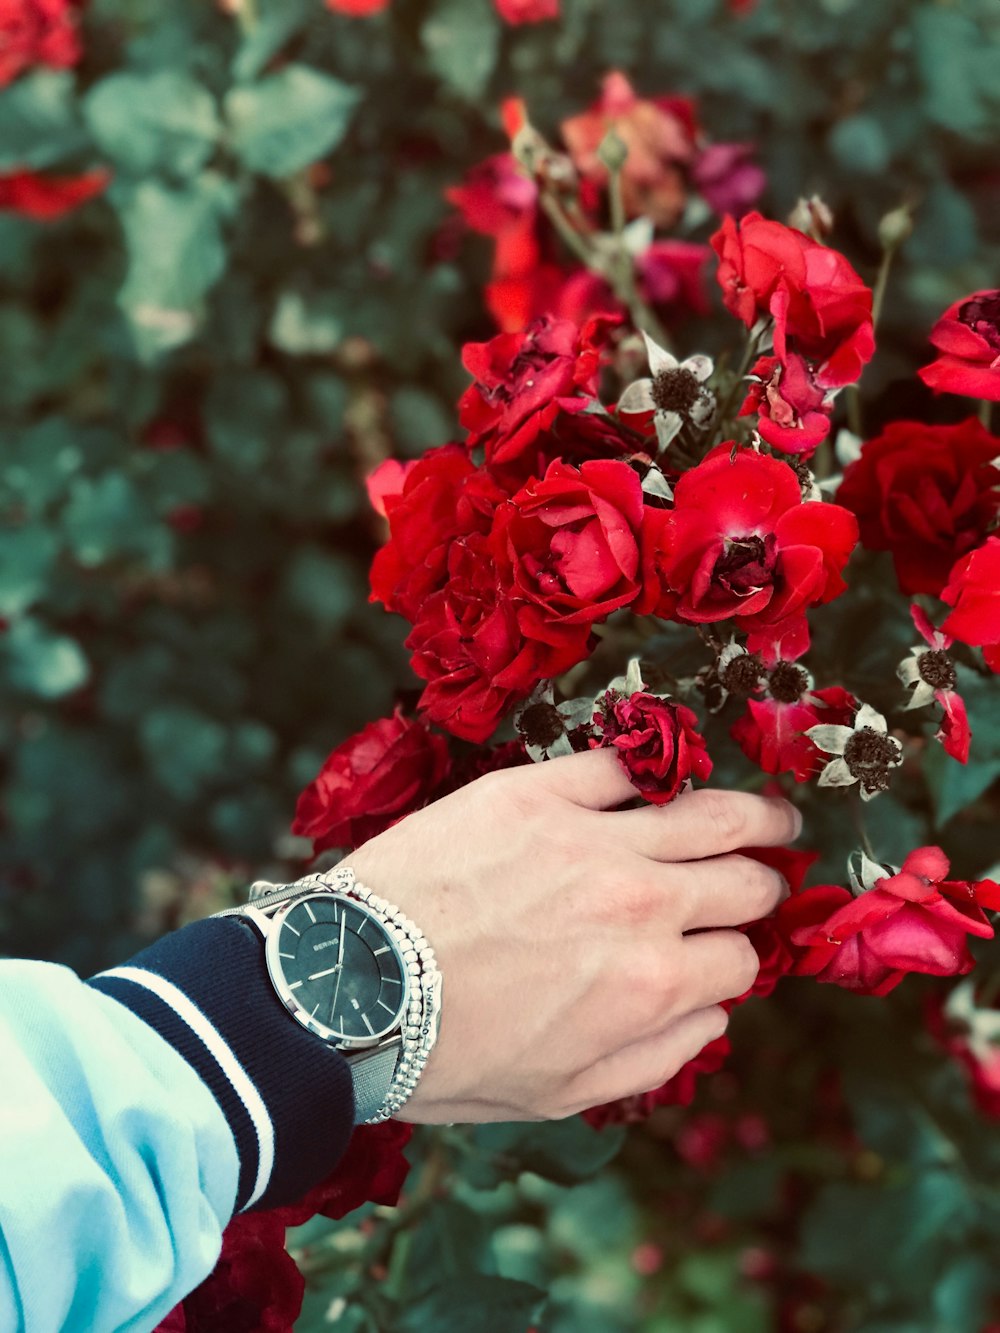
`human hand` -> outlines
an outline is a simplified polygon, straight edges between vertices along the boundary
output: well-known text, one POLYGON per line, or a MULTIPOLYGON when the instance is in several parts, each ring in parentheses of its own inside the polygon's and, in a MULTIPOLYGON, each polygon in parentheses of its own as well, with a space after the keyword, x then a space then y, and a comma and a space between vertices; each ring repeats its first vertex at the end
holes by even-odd
POLYGON ((705 790, 685 793, 667 806, 614 810, 636 794, 612 750, 595 750, 535 765, 493 772, 423 809, 363 845, 346 860, 360 882, 396 903, 424 932, 436 952, 444 983, 440 1035, 402 1119, 425 1123, 549 1119, 658 1087, 727 1027, 722 1001, 742 995, 757 977, 758 959, 751 942, 735 927, 769 914, 787 891, 779 874, 750 858, 732 854, 740 847, 780 845, 798 836, 801 818, 789 803, 742 793, 705 790))

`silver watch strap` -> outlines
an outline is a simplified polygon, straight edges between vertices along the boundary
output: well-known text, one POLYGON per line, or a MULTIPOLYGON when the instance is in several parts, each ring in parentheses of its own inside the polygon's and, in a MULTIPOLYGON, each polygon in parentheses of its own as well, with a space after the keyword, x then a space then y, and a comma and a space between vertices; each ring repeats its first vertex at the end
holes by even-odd
POLYGON ((355 1124, 360 1124, 374 1116, 384 1104, 395 1074, 401 1051, 401 1041, 397 1038, 384 1047, 378 1048, 374 1051, 363 1051, 346 1055, 347 1062, 351 1069, 355 1101, 355 1124))

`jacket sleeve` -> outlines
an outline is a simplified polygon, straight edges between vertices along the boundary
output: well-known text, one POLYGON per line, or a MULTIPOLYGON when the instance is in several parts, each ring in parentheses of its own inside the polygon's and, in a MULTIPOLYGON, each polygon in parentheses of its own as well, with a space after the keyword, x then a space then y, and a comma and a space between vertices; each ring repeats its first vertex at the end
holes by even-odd
POLYGON ((5 1333, 148 1331, 212 1271, 220 1250, 222 1230, 235 1211, 288 1204, 330 1173, 354 1129, 350 1073, 342 1057, 296 1024, 281 1006, 267 978, 260 939, 236 917, 186 926, 120 966, 84 982, 54 963, 0 960, 0 1328, 5 1333))

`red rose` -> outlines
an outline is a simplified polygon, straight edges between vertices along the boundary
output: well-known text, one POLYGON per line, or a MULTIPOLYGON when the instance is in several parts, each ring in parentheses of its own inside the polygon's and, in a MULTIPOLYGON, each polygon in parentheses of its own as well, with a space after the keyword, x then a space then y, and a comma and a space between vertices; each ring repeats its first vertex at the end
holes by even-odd
POLYGON ((810 688, 807 674, 793 663, 780 662, 771 673, 767 698, 747 700, 747 711, 732 725, 730 733, 748 758, 768 774, 790 773, 796 782, 805 782, 822 770, 829 760, 804 733, 811 727, 821 724, 850 725, 859 703, 849 691, 836 686, 817 690, 810 688))
POLYGON ((29 171, 0 174, 0 211, 9 211, 40 221, 49 221, 58 219, 104 191, 112 178, 106 170, 95 170, 73 176, 45 176, 29 171))
POLYGON ((496 511, 491 543, 505 594, 519 602, 518 623, 526 637, 559 647, 566 641, 582 643, 591 625, 623 607, 634 605, 640 615, 660 601, 659 578, 643 561, 644 530, 665 523, 665 511, 645 507, 639 477, 627 463, 610 458, 583 462, 579 468, 557 460, 550 464, 543 479, 533 479, 496 511))
POLYGON ((603 189, 610 176, 598 150, 612 129, 628 149, 621 175, 623 201, 628 217, 648 216, 657 226, 668 229, 677 222, 686 202, 685 171, 694 154, 694 128, 691 104, 681 99, 647 99, 637 96, 624 74, 616 71, 605 76, 601 97, 586 111, 564 121, 561 128, 564 141, 581 175, 596 188, 603 189))
POLYGON ((974 965, 966 937, 992 938, 994 932, 982 909, 1000 909, 1000 886, 988 879, 977 883, 946 880, 950 863, 938 847, 925 847, 908 854, 900 872, 877 880, 874 887, 855 897, 848 889, 824 884, 789 897, 779 908, 778 921, 786 939, 796 954, 795 975, 815 975, 817 979, 867 994, 886 995, 910 972, 941 976, 966 974, 974 965))
POLYGON ((531 320, 550 307, 547 297, 553 285, 561 281, 561 274, 553 264, 543 264, 538 229, 539 216, 537 184, 520 168, 512 153, 496 154, 471 169, 462 185, 446 190, 446 197, 459 208, 467 225, 476 231, 494 238, 495 247, 491 280, 486 289, 487 306, 501 328, 512 332, 524 329, 531 320))
MULTIPOLYGON (((772 994, 780 980, 790 972, 794 960, 793 955, 780 929, 775 914, 742 927, 758 954, 759 970, 753 985, 736 1003, 740 1003, 752 997, 765 997, 772 994)), ((818 853, 780 847, 742 849, 740 855, 751 857, 776 870, 784 877, 792 894, 800 892, 808 871, 818 858, 818 853)))
POLYGON ((585 1120, 597 1129, 613 1123, 634 1123, 646 1119, 658 1106, 689 1106, 694 1098, 699 1076, 716 1073, 722 1067, 731 1050, 729 1038, 724 1035, 713 1040, 661 1087, 646 1093, 627 1097, 586 1110, 582 1113, 585 1120))
POLYGON ((313 839, 315 853, 331 847, 355 848, 428 801, 447 775, 450 763, 446 739, 428 731, 423 722, 405 718, 398 708, 392 717, 373 722, 332 751, 315 779, 300 795, 292 828, 293 833, 313 839))
POLYGON ((776 449, 801 456, 810 456, 829 432, 832 403, 824 389, 816 383, 807 363, 802 357, 792 354, 785 363, 775 357, 761 357, 752 368, 749 375, 756 377, 740 410, 740 416, 758 413, 758 430, 764 441, 776 449))
POLYGON ((459 401, 460 424, 472 433, 468 448, 483 446, 488 465, 509 463, 530 447, 539 433, 550 427, 564 400, 572 401, 578 390, 591 398, 595 395, 608 321, 600 317, 589 321, 581 331, 574 323, 546 318, 535 321, 524 333, 502 334, 487 343, 467 344, 463 350, 463 365, 476 379, 459 401))
POLYGON ((871 311, 871 292, 842 255, 789 227, 751 212, 738 224, 729 216, 710 240, 720 259, 718 278, 726 307, 750 328, 761 314, 774 318, 774 351, 785 362, 792 350, 816 364, 817 381, 828 389, 856 381, 875 349, 871 311))
POLYGON ((448 445, 432 450, 408 466, 398 493, 384 492, 382 496, 390 531, 390 539, 375 555, 371 570, 371 601, 381 601, 387 609, 415 621, 427 597, 442 587, 447 578, 448 551, 452 542, 470 534, 488 532, 496 508, 506 495, 486 470, 474 467, 461 445, 448 445))
POLYGON ((943 355, 918 371, 920 378, 936 392, 949 392, 992 401, 1000 401, 1000 290, 993 289, 975 292, 950 306, 935 324, 929 340, 943 355))
POLYGON ((419 705, 431 719, 460 738, 479 743, 487 739, 510 708, 529 695, 539 681, 559 674, 587 655, 588 627, 579 626, 575 637, 564 635, 559 648, 525 638, 518 623, 518 607, 503 589, 485 537, 471 537, 451 545, 446 585, 427 599, 405 644, 412 652, 411 664, 416 674, 427 683, 419 705))
POLYGON ((639 692, 626 697, 609 690, 599 701, 593 723, 600 734, 590 739, 590 748, 615 747, 620 762, 632 783, 649 803, 661 805, 674 799, 692 775, 704 781, 711 775, 712 765, 703 737, 699 734, 697 717, 689 708, 655 695, 639 692))
POLYGON ((945 602, 954 608, 941 627, 943 632, 968 645, 982 647, 986 664, 995 672, 1000 673, 1000 539, 991 536, 982 546, 959 561, 949 575, 947 583, 940 595, 945 602))
POLYGON ((394 1120, 371 1126, 362 1125, 355 1130, 346 1153, 331 1175, 294 1204, 273 1210, 269 1215, 279 1218, 283 1226, 298 1226, 317 1214, 338 1220, 368 1202, 395 1207, 410 1168, 403 1151, 412 1136, 412 1126, 394 1120))
POLYGON ((449 187, 445 191, 445 197, 458 207, 467 225, 478 233, 499 239, 511 233, 520 233, 523 228, 533 229, 537 218, 538 204, 538 185, 518 164, 512 153, 506 152, 491 156, 470 169, 462 185, 449 187))
POLYGON ((159 1328, 156 1333, 292 1333, 301 1309, 305 1283, 301 1274, 285 1248, 285 1225, 277 1212, 239 1213, 224 1230, 221 1255, 211 1275, 184 1299, 159 1328))
POLYGON ((74 65, 81 56, 74 6, 71 0, 4 0, 0 5, 0 87, 8 84, 25 70, 37 65, 64 68, 74 65))
POLYGON ((331 10, 352 17, 365 17, 383 11, 388 7, 390 0, 325 0, 326 6, 331 10))
POLYGON ((798 476, 786 462, 745 449, 732 456, 733 445, 725 442, 679 479, 667 530, 662 572, 668 586, 678 594, 677 618, 694 624, 734 619, 736 627, 749 633, 748 651, 763 651, 770 659, 800 657, 809 644, 806 608, 832 600, 844 590, 843 569, 858 537, 854 516, 836 504, 803 501, 798 476))
POLYGON ((862 447, 861 456, 847 468, 836 499, 858 517, 862 542, 868 549, 891 551, 901 589, 907 594, 926 592, 939 595, 957 559, 982 542, 1000 511, 1000 472, 992 463, 998 452, 998 442, 974 417, 954 425, 935 425, 897 420, 862 447))
POLYGON ((506 22, 513 25, 531 23, 558 18, 560 11, 560 0, 494 0, 497 11, 506 22))

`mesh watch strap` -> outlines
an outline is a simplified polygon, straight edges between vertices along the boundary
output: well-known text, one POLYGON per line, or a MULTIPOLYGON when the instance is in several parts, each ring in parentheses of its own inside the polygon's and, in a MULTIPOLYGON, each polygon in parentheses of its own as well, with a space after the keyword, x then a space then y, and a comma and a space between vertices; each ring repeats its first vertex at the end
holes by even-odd
POLYGON ((355 1101, 355 1123, 360 1124, 374 1116, 382 1107, 395 1074, 401 1051, 401 1042, 397 1038, 387 1046, 373 1051, 365 1051, 347 1055, 347 1062, 351 1068, 355 1101))

